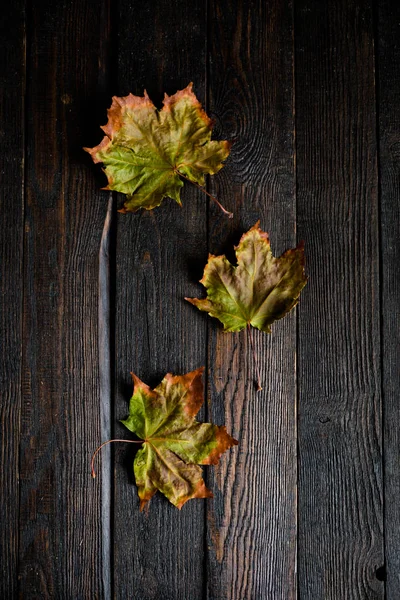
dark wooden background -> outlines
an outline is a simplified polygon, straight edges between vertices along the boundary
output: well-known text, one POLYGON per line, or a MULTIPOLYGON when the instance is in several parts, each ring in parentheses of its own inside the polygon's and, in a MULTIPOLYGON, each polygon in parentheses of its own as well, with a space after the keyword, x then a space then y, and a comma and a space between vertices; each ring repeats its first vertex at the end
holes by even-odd
POLYGON ((0 244, 0 405, 0 598, 179 600, 289 600, 400 599, 400 375, 399 368, 400 244, 400 2, 387 0, 151 0, 70 0, 29 2, 13 0, 3 5, 0 37, 1 127, 0 244), (207 185, 236 217, 230 222, 193 186, 185 184, 182 209, 170 200, 149 214, 121 215, 115 211, 122 199, 99 190, 105 181, 81 147, 98 144, 112 94, 142 93, 144 87, 156 103, 190 83, 216 123, 215 137, 236 140, 226 167, 207 185), (182 373, 206 364, 207 403, 201 415, 227 427, 241 442, 224 456, 218 467, 204 469, 215 499, 189 502, 180 513, 159 494, 151 502, 149 514, 140 513, 132 472, 132 445, 103 450, 98 480, 91 480, 89 462, 94 447, 111 436, 130 437, 118 421, 126 415, 131 391, 130 370, 152 385, 168 371, 182 373), (203 293, 198 283, 208 253, 232 252, 232 246, 257 219, 270 234, 276 255, 305 239, 309 280, 298 309, 273 327, 272 336, 254 332, 265 386, 262 394, 255 393, 251 355, 244 334, 223 334, 217 323, 182 300, 203 293))

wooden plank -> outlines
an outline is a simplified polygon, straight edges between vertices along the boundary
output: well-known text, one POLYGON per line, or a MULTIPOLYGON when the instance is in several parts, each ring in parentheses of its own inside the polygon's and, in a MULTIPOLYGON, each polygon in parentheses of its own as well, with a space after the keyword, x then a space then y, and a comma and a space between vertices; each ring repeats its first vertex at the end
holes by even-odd
MULTIPOLYGON (((396 600, 400 595, 400 472, 399 459, 400 437, 399 431, 400 413, 398 394, 400 382, 399 359, 400 335, 398 323, 398 314, 400 302, 399 266, 400 262, 400 209, 399 205, 400 175, 399 163, 400 153, 400 76, 399 72, 400 56, 400 5, 396 2, 383 0, 377 4, 377 81, 380 187, 381 225, 381 256, 382 348, 384 415, 384 471, 385 515, 384 526, 386 569, 386 600, 396 600)), ((382 580, 385 576, 385 569, 382 563, 377 575, 382 580)))
POLYGON ((0 521, 1 525, 0 548, 0 598, 15 598, 17 587, 19 494, 19 452, 21 397, 22 301, 23 293, 22 277, 24 210, 23 188, 24 182, 24 103, 25 81, 25 1, 16 1, 4 7, 0 29, 0 113, 2 148, 0 156, 0 303, 0 380, 1 384, 0 407, 0 521))
POLYGON ((322 598, 326 600, 370 598, 384 598, 384 584, 376 577, 376 569, 383 564, 381 423, 379 325, 379 253, 373 31, 371 4, 368 0, 299 0, 295 5, 297 185, 298 192, 297 209, 298 237, 306 240, 308 261, 309 285, 299 309, 298 373, 299 405, 299 516, 298 565, 300 597, 306 599, 322 598))
MULTIPOLYGON (((224 455, 220 466, 210 471, 209 480, 216 497, 208 506, 208 599, 273 598, 296 598, 296 393, 295 370, 296 325, 294 313, 275 325, 271 336, 253 330, 260 363, 264 390, 257 394, 254 383, 255 369, 246 333, 224 334, 217 321, 209 319, 209 416, 218 424, 226 423, 227 427, 239 440, 239 447, 224 455)), ((230 258, 241 234, 260 219, 262 228, 270 232, 272 246, 276 256, 295 244, 295 212, 292 3, 280 0, 247 2, 218 0, 214 2, 210 18, 210 69, 209 86, 211 113, 218 124, 218 134, 236 140, 226 167, 213 181, 212 190, 234 215, 233 222, 228 221, 212 207, 210 215, 210 253, 217 254, 227 251, 230 258)))
POLYGON ((86 598, 105 597, 102 580, 101 523, 100 488, 90 478, 90 455, 100 439, 98 344, 98 254, 108 199, 98 189, 90 159, 81 148, 98 140, 98 124, 106 118, 104 108, 100 116, 96 106, 104 104, 105 45, 107 38, 107 5, 83 0, 75 3, 56 3, 45 1, 33 4, 30 17, 27 104, 27 161, 23 378, 19 596, 26 598, 86 598))
MULTIPOLYGON (((117 421, 126 416, 132 388, 130 370, 151 385, 156 385, 166 372, 184 373, 206 364, 206 320, 193 314, 192 307, 182 299, 194 294, 200 274, 199 266, 205 262, 207 254, 206 231, 206 197, 188 183, 183 192, 183 208, 170 200, 165 200, 162 206, 150 212, 118 216, 116 300, 116 366, 115 437, 129 437, 129 432, 117 421)), ((203 595, 204 522, 205 500, 189 501, 180 512, 158 493, 151 501, 148 515, 139 512, 139 504, 132 472, 133 453, 132 446, 123 448, 116 448, 114 514, 115 598, 175 600, 200 599, 203 595)), ((164 91, 171 94, 193 81, 195 91, 202 102, 205 98, 206 2, 202 0, 143 3, 139 4, 121 0, 119 4, 118 41, 118 95, 141 94, 145 87, 155 103, 160 106, 164 91)))

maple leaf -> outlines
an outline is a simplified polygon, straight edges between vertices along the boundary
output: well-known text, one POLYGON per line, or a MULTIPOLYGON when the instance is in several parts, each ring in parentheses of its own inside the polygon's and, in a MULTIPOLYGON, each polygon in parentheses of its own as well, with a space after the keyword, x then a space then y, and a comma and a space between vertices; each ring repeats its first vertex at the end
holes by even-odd
MULTIPOLYGON (((108 112, 108 122, 102 128, 106 135, 97 147, 84 149, 91 154, 94 163, 104 163, 109 185, 104 189, 114 190, 126 194, 127 199, 121 212, 132 212, 142 208, 149 210, 160 205, 164 197, 170 197, 181 205, 180 192, 183 185, 182 177, 200 187, 205 185, 204 174, 216 174, 223 166, 223 161, 228 157, 231 144, 227 141, 211 141, 212 120, 208 117, 192 90, 192 82, 186 88, 169 97, 165 94, 162 111, 157 110, 145 91, 143 98, 130 94, 125 97, 113 97, 112 104, 108 112)), ((203 189, 218 204, 220 203, 203 189)))
POLYGON ((212 493, 206 486, 202 476, 202 468, 197 465, 217 464, 222 453, 238 442, 227 433, 225 427, 196 421, 195 417, 203 403, 203 387, 201 377, 204 369, 200 368, 182 376, 173 376, 169 372, 153 391, 132 373, 134 384, 134 392, 130 401, 129 416, 121 422, 132 432, 144 441, 134 460, 134 473, 142 510, 151 497, 159 490, 179 509, 190 499, 212 497, 212 493))
POLYGON ((239 331, 249 325, 268 333, 273 322, 283 317, 297 304, 300 293, 307 281, 304 271, 304 244, 302 243, 295 249, 288 250, 279 258, 273 257, 268 235, 259 228, 258 221, 248 232, 244 234, 235 250, 238 265, 234 266, 223 256, 210 255, 201 282, 207 289, 207 299, 184 298, 199 309, 217 318, 223 323, 225 331, 239 331))
MULTIPOLYGON (((254 353, 254 348, 250 330, 251 326, 268 333, 273 322, 284 317, 297 303, 301 292, 307 281, 304 271, 304 244, 300 243, 297 248, 288 250, 279 258, 274 257, 271 250, 268 234, 261 230, 258 222, 244 235, 235 249, 238 266, 233 266, 225 256, 210 255, 201 282, 207 289, 207 299, 185 298, 199 309, 220 320, 224 326, 224 331, 229 332, 239 331, 247 327, 254 353)), ((258 374, 258 385, 261 390, 259 372, 258 374)))

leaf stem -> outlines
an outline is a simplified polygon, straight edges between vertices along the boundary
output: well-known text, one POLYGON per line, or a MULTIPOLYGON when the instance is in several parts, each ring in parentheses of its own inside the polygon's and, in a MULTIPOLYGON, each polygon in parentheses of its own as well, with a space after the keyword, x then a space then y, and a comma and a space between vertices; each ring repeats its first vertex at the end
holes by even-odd
POLYGON ((224 214, 226 214, 231 220, 233 217, 233 213, 230 212, 226 210, 220 202, 212 195, 206 190, 198 184, 190 179, 186 176, 182 174, 179 170, 175 169, 175 171, 178 175, 182 177, 191 183, 199 189, 208 196, 217 204, 224 214))
POLYGON ((248 323, 247 326, 247 332, 251 347, 254 361, 255 363, 257 375, 257 392, 261 391, 262 390, 260 373, 257 355, 255 351, 253 337, 250 323, 248 323))
POLYGON ((141 440, 136 440, 116 439, 112 439, 103 443, 98 447, 97 448, 93 454, 91 460, 91 472, 92 478, 96 478, 96 475, 94 467, 94 461, 97 454, 105 445, 116 442, 133 443, 137 444, 141 444, 144 442, 141 440))

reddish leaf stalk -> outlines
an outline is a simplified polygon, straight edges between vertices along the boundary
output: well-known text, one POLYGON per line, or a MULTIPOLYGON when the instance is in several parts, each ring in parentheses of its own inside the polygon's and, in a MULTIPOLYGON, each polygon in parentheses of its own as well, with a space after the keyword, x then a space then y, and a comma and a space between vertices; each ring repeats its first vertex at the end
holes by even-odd
POLYGON ((97 454, 105 445, 116 442, 131 443, 137 444, 141 444, 144 442, 141 440, 136 440, 116 439, 112 439, 105 442, 98 447, 97 448, 93 454, 91 460, 91 472, 92 478, 96 478, 96 475, 94 467, 94 461, 97 454))
POLYGON ((258 357, 255 351, 253 337, 250 323, 248 323, 247 326, 247 331, 252 351, 254 362, 256 367, 257 377, 257 392, 262 391, 261 380, 260 372, 259 368, 258 357))
POLYGON ((199 189, 208 196, 217 204, 224 214, 226 214, 231 220, 233 217, 233 213, 230 212, 226 210, 220 202, 212 195, 206 190, 198 184, 187 177, 180 172, 180 171, 176 170, 175 172, 180 176, 182 177, 191 183, 199 189))

